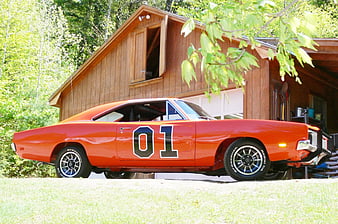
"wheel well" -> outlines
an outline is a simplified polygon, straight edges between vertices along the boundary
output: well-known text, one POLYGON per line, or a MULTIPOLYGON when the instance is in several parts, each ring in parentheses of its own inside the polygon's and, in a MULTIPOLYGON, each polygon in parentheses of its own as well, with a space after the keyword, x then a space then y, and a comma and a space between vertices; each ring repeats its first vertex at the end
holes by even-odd
POLYGON ((83 150, 83 151, 86 155, 86 152, 84 148, 80 143, 72 142, 62 142, 64 143, 59 143, 54 149, 52 153, 51 159, 51 163, 54 163, 55 162, 60 151, 64 148, 68 146, 73 146, 78 148, 79 149, 83 150))
MULTIPOLYGON (((224 140, 219 146, 216 153, 215 158, 215 167, 217 168, 224 167, 224 155, 226 151, 232 143, 238 140, 246 140, 254 142, 262 146, 262 147, 265 151, 267 154, 267 151, 263 143, 259 140, 255 138, 247 137, 238 137, 234 138, 229 138, 224 140)), ((268 154, 267 155, 268 157, 268 154)))

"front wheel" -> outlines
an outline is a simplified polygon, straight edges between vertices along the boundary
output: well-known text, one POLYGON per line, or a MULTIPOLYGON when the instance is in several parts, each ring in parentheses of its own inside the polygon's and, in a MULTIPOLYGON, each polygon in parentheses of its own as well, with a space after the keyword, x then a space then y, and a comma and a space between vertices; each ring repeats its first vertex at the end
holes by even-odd
POLYGON ((239 139, 231 144, 228 148, 225 154, 224 159, 224 164, 226 172, 233 178, 240 181, 253 180, 263 179, 270 166, 270 162, 266 154, 264 147, 257 143, 253 141, 245 139, 239 139))
POLYGON ((70 146, 71 147, 66 147, 62 149, 58 155, 55 166, 56 168, 57 177, 76 178, 81 177, 86 178, 90 175, 91 171, 91 166, 84 151, 81 149, 76 147, 70 146))

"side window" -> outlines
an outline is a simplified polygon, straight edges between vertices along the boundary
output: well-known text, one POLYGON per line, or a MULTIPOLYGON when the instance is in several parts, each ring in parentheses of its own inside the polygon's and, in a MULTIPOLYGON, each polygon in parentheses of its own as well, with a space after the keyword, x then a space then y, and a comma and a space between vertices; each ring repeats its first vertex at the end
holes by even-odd
POLYGON ((182 120, 184 119, 181 114, 177 111, 175 107, 173 107, 168 101, 167 104, 167 113, 165 117, 165 120, 182 120))
POLYGON ((121 120, 124 116, 123 114, 119 113, 114 111, 114 112, 109 113, 101 117, 100 117, 94 121, 109 122, 115 122, 121 120))

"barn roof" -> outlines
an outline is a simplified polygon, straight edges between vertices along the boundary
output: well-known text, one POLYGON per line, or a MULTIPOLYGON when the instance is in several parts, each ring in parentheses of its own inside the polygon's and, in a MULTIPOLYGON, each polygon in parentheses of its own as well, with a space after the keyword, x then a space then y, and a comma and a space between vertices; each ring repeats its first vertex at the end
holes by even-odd
MULTIPOLYGON (((86 61, 53 93, 49 99, 49 105, 60 107, 60 97, 63 91, 64 91, 68 88, 72 88, 72 83, 76 80, 89 69, 91 69, 95 63, 99 61, 122 39, 135 27, 140 23, 139 17, 150 14, 162 17, 168 16, 168 19, 174 21, 184 24, 187 20, 187 18, 178 15, 145 5, 143 5, 107 40, 87 61, 86 61)), ((314 39, 320 45, 316 47, 318 51, 307 50, 313 60, 314 65, 323 71, 324 76, 329 76, 329 78, 338 79, 338 39, 314 39)), ((270 38, 260 38, 261 46, 257 49, 257 53, 263 58, 267 58, 267 49, 271 48, 275 49, 274 39, 270 38)), ((197 24, 197 28, 201 29, 205 29, 201 24, 197 24)))

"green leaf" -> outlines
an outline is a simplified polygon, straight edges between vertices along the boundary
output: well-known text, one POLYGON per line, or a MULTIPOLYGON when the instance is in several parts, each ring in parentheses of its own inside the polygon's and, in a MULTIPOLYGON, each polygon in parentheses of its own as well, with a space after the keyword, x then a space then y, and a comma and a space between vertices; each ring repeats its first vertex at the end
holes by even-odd
POLYGON ((298 48, 297 51, 297 55, 299 55, 301 59, 300 59, 297 57, 300 62, 302 61, 312 66, 313 68, 312 60, 310 56, 301 48, 298 48))
POLYGON ((211 40, 209 39, 208 35, 204 32, 203 32, 200 37, 200 41, 202 50, 208 52, 212 52, 213 50, 213 44, 211 40))
POLYGON ((218 24, 216 23, 212 23, 206 26, 206 32, 207 30, 208 36, 212 39, 210 40, 214 40, 217 39, 222 40, 222 37, 223 33, 218 24))
POLYGON ((300 25, 300 23, 301 23, 299 19, 295 17, 291 18, 289 22, 289 26, 292 32, 296 34, 297 32, 298 34, 298 29, 300 25))
POLYGON ((195 48, 192 44, 191 47, 190 45, 187 51, 188 57, 189 59, 194 51, 195 53, 195 48))
POLYGON ((317 21, 315 14, 308 11, 304 11, 303 14, 304 16, 302 17, 306 20, 304 21, 303 22, 303 26, 301 27, 301 31, 307 34, 313 34, 317 32, 316 27, 313 22, 313 21, 317 21))
POLYGON ((184 60, 181 65, 182 78, 188 85, 190 88, 190 83, 193 78, 196 80, 196 74, 193 66, 188 60, 184 60))
POLYGON ((209 2, 209 5, 210 9, 215 9, 218 5, 212 2, 209 2))
POLYGON ((188 19, 183 26, 181 30, 181 35, 185 34, 184 35, 184 37, 187 37, 195 28, 195 23, 193 19, 191 18, 192 19, 188 19))
POLYGON ((190 60, 193 64, 196 68, 197 63, 201 60, 200 59, 199 56, 197 52, 193 52, 190 58, 190 60))
POLYGON ((207 53, 206 58, 206 62, 207 64, 211 64, 213 61, 213 54, 207 53))
POLYGON ((241 40, 239 44, 239 48, 246 48, 248 45, 247 41, 241 40))
POLYGON ((225 19, 220 20, 220 22, 219 22, 223 30, 230 31, 234 28, 233 27, 231 21, 230 23, 228 19, 224 18, 225 19))
POLYGON ((267 5, 271 7, 275 7, 276 5, 273 1, 267 0, 260 0, 259 2, 258 0, 258 5, 262 7, 265 7, 267 5))
POLYGON ((249 14, 246 16, 245 23, 246 25, 250 27, 256 26, 257 25, 257 21, 261 21, 260 18, 253 14, 249 14))
POLYGON ((269 60, 270 60, 274 59, 275 55, 275 53, 270 47, 268 50, 268 54, 267 52, 268 56, 269 60))
POLYGON ((314 46, 313 47, 314 41, 310 37, 304 34, 300 33, 299 33, 297 37, 298 37, 298 39, 302 46, 306 47, 310 49, 316 50, 314 46))

